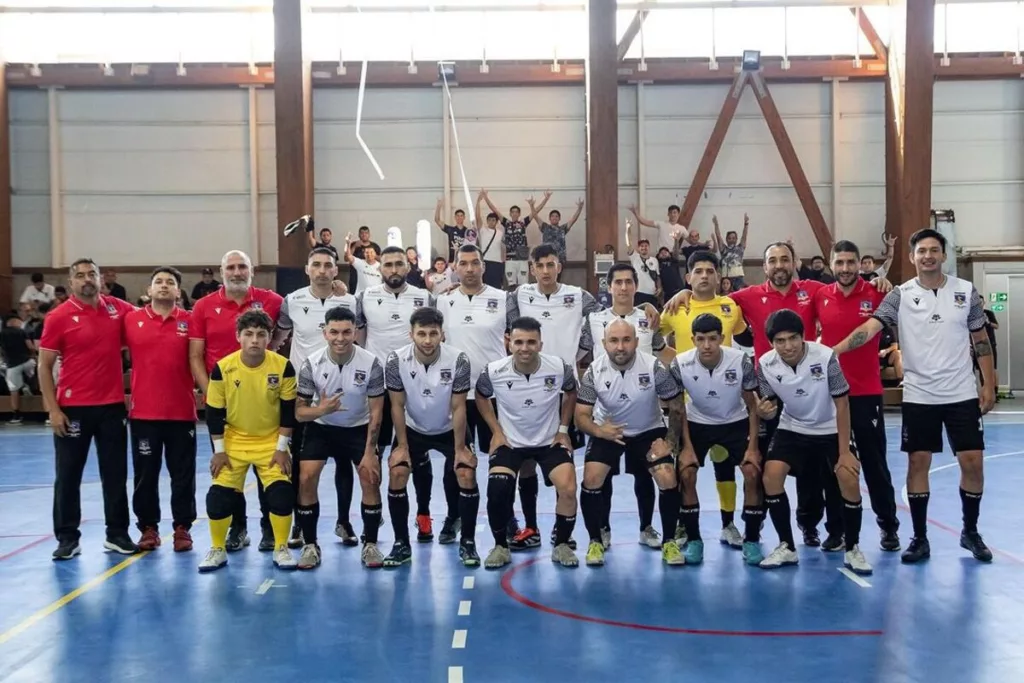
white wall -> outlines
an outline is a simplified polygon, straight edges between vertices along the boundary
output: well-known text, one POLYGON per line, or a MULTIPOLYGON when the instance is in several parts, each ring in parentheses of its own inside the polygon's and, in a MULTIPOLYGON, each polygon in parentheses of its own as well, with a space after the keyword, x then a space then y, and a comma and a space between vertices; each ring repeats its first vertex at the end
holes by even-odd
MULTIPOLYGON (((88 92, 56 91, 65 262, 83 253, 116 265, 145 265, 168 261, 188 266, 215 263, 227 248, 252 249, 250 202, 249 95, 246 90, 88 92)), ((314 97, 316 217, 339 238, 365 223, 380 242, 391 225, 401 226, 410 244, 416 219, 432 218, 435 202, 448 188, 448 212, 465 205, 454 135, 445 143, 441 89, 377 89, 367 93, 361 133, 387 176, 380 181, 355 140, 356 91, 319 89, 314 97)), ((453 90, 452 97, 466 175, 473 197, 484 186, 503 209, 550 188, 555 193, 549 205, 568 217, 584 189, 585 102, 582 86, 453 90)), ((1024 129, 1024 86, 1018 80, 945 82, 936 83, 933 207, 955 209, 959 244, 968 247, 1024 244, 1022 133, 1024 129)), ((833 228, 833 174, 841 184, 836 212, 840 236, 855 240, 866 252, 878 252, 884 221, 884 145, 882 83, 843 82, 838 85, 839 116, 833 156, 832 83, 776 84, 770 87, 827 223, 833 228)), ((725 86, 669 86, 619 87, 619 214, 638 201, 648 217, 660 219, 669 203, 681 204, 727 91, 725 86)), ((740 228, 744 211, 751 216, 750 255, 770 241, 790 237, 816 251, 809 227, 752 93, 746 92, 693 221, 706 236, 714 213, 725 229, 740 228)), ((14 262, 20 267, 52 265, 47 92, 16 89, 11 94, 14 236, 14 262)), ((276 212, 272 91, 256 91, 260 262, 274 264, 279 224, 276 212)), ((569 237, 569 259, 584 258, 586 212, 569 237)), ((434 247, 443 246, 443 234, 433 231, 434 247)))

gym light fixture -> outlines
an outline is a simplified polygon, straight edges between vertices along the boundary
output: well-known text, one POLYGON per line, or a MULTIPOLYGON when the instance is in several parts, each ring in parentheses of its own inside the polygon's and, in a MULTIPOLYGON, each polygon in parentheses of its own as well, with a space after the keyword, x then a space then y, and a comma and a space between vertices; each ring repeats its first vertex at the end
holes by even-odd
POLYGON ((745 71, 758 71, 760 68, 760 51, 756 50, 744 50, 742 56, 742 69, 745 71))

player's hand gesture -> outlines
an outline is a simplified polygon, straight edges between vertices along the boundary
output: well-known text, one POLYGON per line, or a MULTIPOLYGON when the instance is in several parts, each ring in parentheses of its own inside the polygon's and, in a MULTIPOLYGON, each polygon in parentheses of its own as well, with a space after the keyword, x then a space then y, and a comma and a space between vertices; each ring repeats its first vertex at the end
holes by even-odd
POLYGON ((280 470, 285 475, 290 475, 292 466, 291 459, 287 451, 275 450, 271 460, 272 465, 276 464, 280 470))
POLYGON ((613 442, 621 445, 625 444, 623 437, 623 427, 609 422, 605 422, 597 426, 598 438, 613 442))
POLYGON ((777 411, 777 403, 770 399, 760 399, 757 403, 757 413, 760 418, 766 420, 771 420, 775 418, 777 411))
POLYGON ((884 244, 888 246, 891 249, 895 244, 897 240, 897 236, 886 233, 883 237, 884 244))
POLYGON ((841 469, 845 469, 855 476, 859 476, 860 472, 860 462, 852 453, 848 447, 841 449, 837 463, 834 469, 835 473, 841 469))
POLYGON ((581 209, 584 205, 584 201, 582 198, 578 198, 578 199, 576 203, 577 208, 581 209))
POLYGON ((981 386, 979 397, 979 403, 982 415, 986 414, 992 410, 995 404, 995 388, 990 385, 981 386))
POLYGON ((375 451, 371 449, 370 451, 366 452, 360 461, 357 467, 357 474, 366 477, 372 486, 379 486, 381 481, 381 474, 380 461, 375 451))
POLYGON ((229 458, 226 453, 221 452, 219 453, 215 453, 211 459, 209 465, 211 475, 215 480, 223 468, 230 470, 232 469, 229 458))
POLYGON ((457 471, 459 465, 463 465, 471 468, 476 469, 478 464, 477 457, 471 448, 465 445, 455 451, 455 466, 457 471))
POLYGON ((753 447, 749 447, 745 452, 744 457, 740 464, 741 471, 745 467, 753 467, 759 474, 762 470, 761 463, 761 455, 755 444, 753 447))
POLYGON ((493 434, 489 446, 488 453, 493 456, 498 449, 502 447, 510 447, 503 432, 498 431, 493 434))
POLYGON ((322 400, 318 405, 322 416, 337 412, 342 410, 340 393, 322 400))

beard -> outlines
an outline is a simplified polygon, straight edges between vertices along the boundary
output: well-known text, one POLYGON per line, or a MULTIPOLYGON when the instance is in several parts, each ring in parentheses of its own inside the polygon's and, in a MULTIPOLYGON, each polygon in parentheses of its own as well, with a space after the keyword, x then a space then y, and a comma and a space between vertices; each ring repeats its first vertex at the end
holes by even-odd
POLYGON ((395 274, 386 279, 385 282, 389 288, 393 289, 397 289, 401 287, 406 281, 406 275, 395 274))
POLYGON ((770 276, 773 285, 783 287, 789 285, 792 280, 793 276, 792 272, 781 268, 773 270, 770 276))

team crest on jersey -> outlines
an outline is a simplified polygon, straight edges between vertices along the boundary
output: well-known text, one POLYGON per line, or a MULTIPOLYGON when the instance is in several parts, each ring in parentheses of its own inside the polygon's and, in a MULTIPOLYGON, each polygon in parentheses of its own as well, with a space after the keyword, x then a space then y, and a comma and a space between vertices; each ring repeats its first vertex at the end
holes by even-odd
POLYGON ((489 312, 496 312, 498 307, 498 299, 488 299, 486 303, 486 310, 489 312))
POLYGON ((629 398, 628 394, 625 393, 625 392, 621 392, 619 396, 619 401, 622 402, 628 402, 629 398))
POLYGON ((821 364, 812 364, 809 369, 812 379, 819 380, 824 379, 824 372, 821 364))
POLYGON ((442 384, 447 384, 452 382, 452 371, 449 369, 441 369, 440 372, 440 380, 442 384))
POLYGON ((267 382, 268 388, 274 388, 278 387, 280 383, 280 379, 279 375, 275 374, 268 374, 267 377, 267 382))
POLYGON ((257 301, 252 301, 250 307, 253 310, 261 310, 263 309, 263 305, 261 302, 257 301))
POLYGON ((650 374, 646 373, 638 374, 638 384, 641 389, 649 389, 651 385, 651 378, 650 374))
POLYGON ((182 336, 187 335, 188 331, 188 325, 187 321, 179 321, 177 324, 177 335, 182 336))
POLYGON ((870 317, 873 309, 872 302, 869 300, 864 300, 860 302, 860 317, 870 317))
POLYGON ((721 304, 720 306, 722 314, 727 315, 731 313, 731 306, 728 304, 721 304))
POLYGON ((804 290, 801 289, 797 291, 797 296, 798 302, 802 303, 806 303, 809 299, 809 294, 804 290))
POLYGON ((736 369, 727 369, 724 374, 724 380, 726 384, 732 385, 736 383, 738 379, 736 369))
POLYGON ((422 298, 413 298, 413 303, 415 307, 422 307, 424 304, 424 299, 422 298))
POLYGON ((556 376, 544 376, 544 387, 545 391, 553 391, 556 387, 556 376))
POLYGON ((645 318, 638 320, 637 323, 638 328, 643 329, 645 330, 649 328, 649 321, 645 318))
POLYGON ((106 307, 107 311, 110 315, 114 316, 117 314, 117 310, 115 306, 112 304, 108 303, 106 307))
POLYGON ((954 292, 953 297, 954 303, 956 307, 961 308, 965 306, 967 298, 965 292, 954 292))
POLYGON ((358 385, 365 383, 366 379, 366 372, 361 370, 355 370, 353 377, 354 383, 358 385))
POLYGON ((564 306, 567 308, 572 308, 575 304, 575 295, 565 295, 563 299, 564 306))

